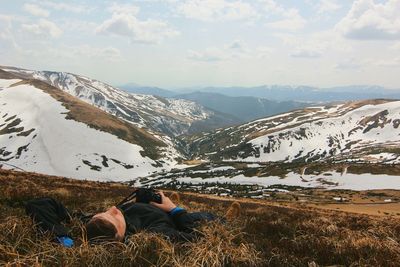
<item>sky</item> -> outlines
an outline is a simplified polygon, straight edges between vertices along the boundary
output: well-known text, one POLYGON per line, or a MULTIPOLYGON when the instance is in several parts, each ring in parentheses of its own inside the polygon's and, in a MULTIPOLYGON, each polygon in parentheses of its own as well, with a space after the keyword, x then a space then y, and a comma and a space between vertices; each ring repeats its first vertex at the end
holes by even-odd
POLYGON ((0 0, 0 64, 38 70, 64 71, 87 76, 114 85, 130 83, 167 88, 214 86, 304 85, 326 87, 350 85, 379 85, 400 90, 400 0, 197 0, 139 0, 123 1, 85 0, 76 1, 30 0, 0 0))

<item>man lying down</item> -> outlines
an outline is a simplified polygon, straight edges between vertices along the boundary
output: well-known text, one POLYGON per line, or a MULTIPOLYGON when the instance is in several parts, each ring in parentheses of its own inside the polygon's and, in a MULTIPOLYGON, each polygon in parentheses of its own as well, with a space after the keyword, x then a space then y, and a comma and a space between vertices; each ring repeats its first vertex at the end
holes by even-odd
POLYGON ((91 242, 114 241, 119 241, 124 242, 126 238, 133 234, 142 230, 163 234, 172 241, 190 241, 198 237, 199 233, 195 229, 200 222, 216 220, 216 216, 207 212, 199 212, 189 213, 184 209, 174 204, 169 197, 165 196, 162 191, 156 192, 151 189, 141 188, 136 190, 129 196, 115 206, 113 206, 104 212, 93 215, 71 214, 60 202, 50 198, 41 198, 30 200, 25 204, 26 212, 33 220, 41 232, 49 232, 55 235, 55 240, 67 247, 73 247, 73 237, 69 234, 69 230, 63 223, 69 223, 74 216, 79 218, 85 224, 87 239, 91 242))

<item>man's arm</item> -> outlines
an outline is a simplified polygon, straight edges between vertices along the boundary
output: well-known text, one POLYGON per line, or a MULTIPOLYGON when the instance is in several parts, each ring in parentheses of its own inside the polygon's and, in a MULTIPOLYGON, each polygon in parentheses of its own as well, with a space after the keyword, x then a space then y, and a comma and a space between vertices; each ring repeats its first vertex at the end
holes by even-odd
POLYGON ((169 214, 172 219, 177 227, 179 231, 183 231, 189 233, 193 232, 195 226, 194 223, 193 218, 187 213, 185 209, 179 207, 171 201, 169 197, 165 196, 163 192, 161 191, 158 193, 160 194, 162 199, 162 203, 159 203, 151 202, 151 204, 159 208, 169 214))

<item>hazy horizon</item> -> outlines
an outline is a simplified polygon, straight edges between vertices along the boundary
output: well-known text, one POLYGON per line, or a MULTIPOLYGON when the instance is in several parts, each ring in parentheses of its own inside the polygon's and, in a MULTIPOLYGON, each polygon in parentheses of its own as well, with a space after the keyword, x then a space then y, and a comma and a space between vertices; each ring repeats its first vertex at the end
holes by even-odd
POLYGON ((158 86, 154 85, 140 84, 133 82, 129 82, 124 84, 110 84, 113 86, 118 88, 124 86, 133 85, 139 87, 152 87, 167 90, 173 91, 188 90, 192 90, 212 88, 244 88, 269 87, 307 87, 319 89, 323 90, 328 89, 346 87, 381 87, 385 89, 395 91, 400 90, 400 86, 398 87, 388 87, 376 84, 366 85, 368 84, 357 84, 337 85, 322 87, 304 84, 268 84, 250 85, 246 86, 230 85, 208 85, 200 86, 192 85, 194 86, 172 87, 166 87, 158 86))
MULTIPOLYGON (((364 87, 368 88, 373 87, 381 87, 385 89, 392 90, 400 90, 400 86, 398 87, 389 87, 377 84, 345 84, 341 85, 339 84, 330 86, 322 87, 314 85, 304 84, 268 84, 246 85, 242 86, 238 85, 197 85, 177 87, 160 86, 149 84, 140 84, 132 81, 121 84, 108 83, 112 86, 119 88, 130 85, 140 87, 152 87, 167 90, 173 91, 188 90, 205 89, 210 88, 244 88, 269 87, 275 87, 273 86, 282 87, 307 87, 319 89, 328 89, 346 87, 364 87)), ((21 68, 23 69, 39 71, 51 71, 58 72, 58 70, 50 69, 33 69, 21 68)), ((19 66, 9 65, 0 65, 0 66, 7 67, 19 68, 19 66)), ((68 71, 70 73, 83 76, 82 74, 68 71)), ((107 81, 99 79, 99 81, 107 83, 107 81)), ((62 70, 59 70, 59 72, 67 72, 62 70)), ((85 77, 91 78, 95 78, 90 76, 85 77)))

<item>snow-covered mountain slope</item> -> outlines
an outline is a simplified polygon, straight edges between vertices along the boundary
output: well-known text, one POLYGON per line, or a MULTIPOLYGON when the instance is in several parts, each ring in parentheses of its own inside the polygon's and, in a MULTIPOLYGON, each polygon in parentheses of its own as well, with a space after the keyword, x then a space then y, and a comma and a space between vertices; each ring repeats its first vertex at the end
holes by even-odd
POLYGON ((400 163, 400 101, 378 100, 368 100, 334 105, 309 108, 254 121, 240 126, 227 128, 203 135, 192 136, 186 140, 189 144, 189 148, 196 156, 216 160, 235 160, 251 162, 262 162, 277 161, 292 162, 296 161, 303 162, 308 162, 321 160, 346 161, 354 160, 358 161, 373 162, 400 163))
POLYGON ((43 82, 37 81, 16 79, 12 74, 0 71, 0 165, 4 168, 11 168, 76 178, 100 180, 131 180, 141 176, 145 176, 160 170, 167 170, 176 165, 175 157, 179 157, 179 153, 170 146, 131 124, 114 117, 105 112, 69 95, 62 91, 43 82))
POLYGON ((0 67, 1 69, 25 79, 34 79, 43 81, 103 110, 109 113, 132 123, 141 128, 145 128, 155 133, 162 133, 172 137, 190 132, 193 125, 200 122, 209 121, 219 127, 231 125, 235 122, 232 119, 205 108, 192 101, 180 99, 171 99, 148 95, 134 94, 123 91, 102 82, 82 76, 64 72, 38 71, 28 70, 12 67, 0 67))
POLYGON ((340 189, 362 190, 391 189, 400 190, 400 177, 397 175, 377 174, 365 173, 360 174, 348 173, 342 173, 335 171, 330 171, 319 174, 301 174, 291 171, 284 175, 278 176, 272 175, 267 177, 251 176, 247 176, 234 169, 232 170, 226 168, 227 175, 219 168, 211 168, 206 171, 201 170, 195 171, 182 170, 182 172, 177 173, 171 177, 171 175, 155 175, 151 177, 147 177, 143 182, 139 179, 134 182, 134 186, 159 186, 166 187, 179 184, 179 188, 184 188, 190 190, 207 187, 211 189, 229 187, 229 184, 252 185, 258 185, 274 191, 272 188, 284 188, 287 186, 309 188, 340 189), (210 174, 210 177, 204 177, 206 173, 210 174))

